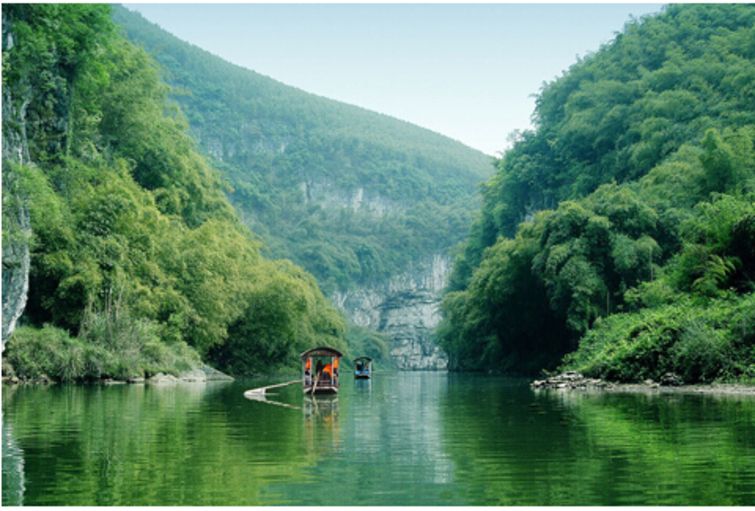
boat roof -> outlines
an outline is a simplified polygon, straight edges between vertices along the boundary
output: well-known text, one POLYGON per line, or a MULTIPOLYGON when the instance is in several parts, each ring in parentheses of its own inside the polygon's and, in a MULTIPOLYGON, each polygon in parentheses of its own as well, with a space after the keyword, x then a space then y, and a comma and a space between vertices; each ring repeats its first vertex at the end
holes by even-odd
POLYGON ((342 358, 343 354, 337 350, 330 347, 322 346, 313 348, 301 353, 300 358, 304 359, 311 356, 337 356, 342 358))
POLYGON ((354 362, 361 360, 372 361, 372 360, 370 357, 366 356, 362 356, 354 358, 354 362))

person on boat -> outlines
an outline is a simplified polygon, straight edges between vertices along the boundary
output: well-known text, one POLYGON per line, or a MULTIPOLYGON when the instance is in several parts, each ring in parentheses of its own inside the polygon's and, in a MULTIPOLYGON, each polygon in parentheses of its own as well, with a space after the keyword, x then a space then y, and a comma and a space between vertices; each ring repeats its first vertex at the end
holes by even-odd
POLYGON ((325 365, 323 369, 324 376, 325 374, 326 376, 326 380, 334 381, 333 380, 333 369, 331 364, 330 363, 326 365, 325 365))
POLYGON ((311 358, 307 358, 305 365, 304 378, 306 387, 307 386, 311 386, 312 382, 312 378, 311 371, 312 360, 311 358))
POLYGON ((316 366, 316 370, 315 374, 318 381, 322 378, 323 366, 322 361, 318 360, 316 366))

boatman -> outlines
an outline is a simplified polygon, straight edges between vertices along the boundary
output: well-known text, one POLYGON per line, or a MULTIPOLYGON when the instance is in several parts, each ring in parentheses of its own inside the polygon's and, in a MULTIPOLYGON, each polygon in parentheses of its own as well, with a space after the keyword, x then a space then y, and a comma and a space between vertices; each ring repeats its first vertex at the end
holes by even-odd
POLYGON ((307 386, 311 386, 312 382, 312 378, 311 371, 312 360, 311 358, 307 358, 305 365, 304 375, 305 385, 307 386))

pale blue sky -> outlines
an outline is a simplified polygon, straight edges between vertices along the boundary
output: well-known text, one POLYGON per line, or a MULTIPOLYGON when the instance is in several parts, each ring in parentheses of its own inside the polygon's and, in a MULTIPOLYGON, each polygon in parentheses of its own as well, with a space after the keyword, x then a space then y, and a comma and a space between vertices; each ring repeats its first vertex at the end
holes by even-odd
POLYGON ((227 60, 307 91, 378 111, 442 133, 492 155, 507 148, 507 137, 513 130, 529 128, 534 103, 533 94, 582 56, 612 39, 630 17, 661 11, 661 4, 594 4, 412 5, 212 4, 125 4, 177 36, 195 44, 227 60))

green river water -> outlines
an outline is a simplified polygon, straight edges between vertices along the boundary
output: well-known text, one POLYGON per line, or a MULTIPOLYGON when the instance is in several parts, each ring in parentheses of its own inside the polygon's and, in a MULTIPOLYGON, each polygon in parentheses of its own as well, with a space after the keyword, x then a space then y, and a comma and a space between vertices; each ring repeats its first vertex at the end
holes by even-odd
POLYGON ((3 386, 3 414, 2 501, 4 505, 471 505, 677 505, 755 505, 755 398, 744 396, 613 394, 531 391, 526 381, 489 376, 418 372, 414 373, 377 373, 372 381, 344 380, 339 398, 311 400, 302 396, 300 385, 278 390, 271 398, 295 408, 245 400, 243 390, 269 382, 244 382, 158 386, 3 386))

